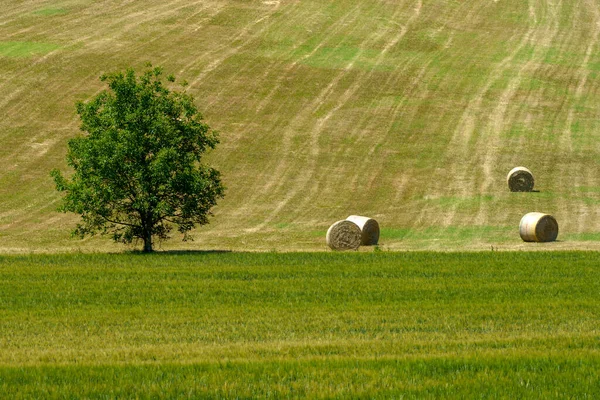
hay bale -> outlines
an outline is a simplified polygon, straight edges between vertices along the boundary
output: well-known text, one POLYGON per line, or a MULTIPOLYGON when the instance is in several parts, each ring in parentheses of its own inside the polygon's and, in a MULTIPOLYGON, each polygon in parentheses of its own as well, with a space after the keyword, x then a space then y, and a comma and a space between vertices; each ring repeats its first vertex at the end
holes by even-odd
POLYGON ((371 218, 367 217, 354 215, 351 215, 345 220, 354 222, 361 230, 361 245, 367 246, 376 245, 378 244, 380 233, 379 225, 377 221, 371 218))
POLYGON ((331 225, 326 234, 326 242, 329 247, 334 250, 354 250, 358 249, 361 243, 361 230, 353 221, 342 220, 331 225))
POLYGON ((523 216, 520 222, 519 229, 520 235, 523 241, 528 242, 550 242, 556 240, 558 233, 558 224, 556 220, 553 216, 547 214, 536 212, 532 212, 523 216))
POLYGON ((533 175, 530 170, 524 167, 515 167, 508 173, 507 180, 508 186, 511 192, 532 192, 534 185, 534 179, 533 175))

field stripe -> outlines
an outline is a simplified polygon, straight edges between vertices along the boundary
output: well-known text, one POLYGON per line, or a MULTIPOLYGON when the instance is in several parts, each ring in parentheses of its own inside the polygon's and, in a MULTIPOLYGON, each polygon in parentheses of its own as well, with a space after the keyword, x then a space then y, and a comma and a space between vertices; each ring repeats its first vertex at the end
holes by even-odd
MULTIPOLYGON (((297 41, 293 45, 286 49, 285 54, 277 57, 273 60, 264 68, 260 62, 248 62, 231 76, 232 81, 250 76, 254 77, 251 87, 245 88, 249 95, 253 94, 251 89, 273 86, 270 94, 260 99, 259 104, 255 106, 249 100, 247 105, 254 108, 257 115, 261 113, 265 107, 271 102, 272 96, 280 88, 281 82, 295 65, 296 61, 290 64, 289 59, 297 49, 308 42, 311 38, 308 38, 304 41, 297 41)), ((277 29, 277 25, 281 25, 288 24, 292 25, 306 23, 311 18, 317 18, 308 10, 296 9, 293 4, 288 7, 285 14, 279 15, 269 30, 273 29, 277 29)), ((207 110, 215 105, 228 100, 224 97, 233 90, 229 87, 222 87, 217 93, 212 96, 212 100, 206 103, 207 110)), ((251 54, 254 49, 252 45, 253 43, 249 43, 244 54, 251 54)), ((254 60, 264 61, 264 57, 257 53, 254 56, 254 60)), ((240 137, 249 132, 245 130, 239 132, 240 137)), ((259 42, 261 35, 257 35, 255 42, 259 42)))
MULTIPOLYGON (((207 54, 202 55, 201 59, 209 58, 211 60, 207 66, 189 83, 192 88, 198 83, 205 79, 208 75, 214 71, 224 62, 254 41, 262 33, 269 29, 275 22, 273 16, 279 7, 272 7, 265 15, 261 15, 257 18, 241 28, 238 34, 222 45, 216 48, 207 54), (242 41, 237 46, 231 44, 239 41, 242 41)), ((197 63, 198 58, 184 67, 182 71, 189 69, 197 63)))
MULTIPOLYGON (((288 164, 292 156, 291 152, 292 138, 297 132, 296 127, 302 124, 304 120, 309 119, 315 108, 319 107, 325 95, 329 92, 329 88, 325 88, 310 103, 302 112, 295 116, 293 120, 287 123, 282 134, 280 147, 276 150, 279 155, 274 161, 274 165, 268 165, 258 182, 263 182, 260 188, 254 191, 254 195, 248 199, 248 204, 252 204, 256 202, 259 196, 275 191, 283 185, 285 172, 288 168, 288 164)), ((356 21, 360 14, 358 3, 355 7, 349 10, 334 23, 330 25, 330 29, 326 33, 325 39, 310 52, 303 56, 286 69, 284 73, 289 74, 301 63, 313 55, 342 29, 347 25, 351 25, 357 27, 356 21)), ((274 211, 277 214, 289 200, 288 198, 281 201, 276 207, 274 211)), ((263 222, 257 226, 248 229, 249 232, 254 232, 262 228, 267 222, 263 222)), ((278 81, 273 93, 281 87, 283 83, 278 81)))
MULTIPOLYGON (((591 16, 589 37, 589 41, 585 45, 581 62, 573 74, 575 83, 571 94, 566 96, 565 103, 570 105, 567 111, 563 126, 559 138, 557 152, 563 160, 577 159, 581 153, 581 148, 576 147, 573 142, 573 126, 575 121, 580 118, 577 108, 581 105, 581 101, 584 96, 594 96, 598 89, 598 80, 589 81, 590 70, 589 65, 592 55, 597 52, 600 34, 600 13, 597 5, 590 1, 585 0, 579 4, 582 15, 574 14, 573 19, 573 27, 580 27, 582 22, 591 16)), ((558 199, 557 212, 563 231, 577 233, 594 232, 600 229, 599 213, 597 205, 581 201, 575 209, 572 204, 572 200, 565 194, 558 199)), ((572 188, 577 189, 585 187, 593 188, 598 186, 600 182, 597 172, 592 169, 580 167, 580 170, 570 174, 559 174, 557 181, 556 188, 572 188)), ((577 168, 576 164, 566 165, 560 162, 560 167, 566 169, 577 168)), ((567 194, 573 190, 566 190, 567 194)))
POLYGON ((561 148, 568 149, 570 153, 573 151, 573 147, 571 137, 572 134, 571 129, 575 116, 575 110, 585 90, 589 75, 588 65, 592 54, 594 50, 598 45, 598 41, 600 33, 600 13, 596 4, 591 3, 587 0, 584 9, 591 14, 594 18, 593 28, 589 43, 586 49, 584 58, 576 74, 576 78, 578 82, 574 96, 573 106, 569 110, 565 123, 565 127, 561 137, 561 148))
MULTIPOLYGON (((328 120, 345 105, 348 101, 360 88, 364 79, 367 79, 382 61, 389 49, 404 37, 407 31, 407 27, 403 26, 397 35, 390 40, 378 55, 375 65, 369 72, 360 74, 346 90, 339 96, 335 106, 331 109, 309 129, 308 152, 309 156, 301 171, 300 175, 295 179, 296 184, 289 190, 283 200, 265 217, 263 222, 248 230, 250 232, 255 232, 263 228, 278 216, 281 211, 292 199, 301 194, 303 198, 297 208, 301 210, 307 206, 318 193, 319 181, 313 179, 315 174, 317 161, 320 153, 318 140, 328 120), (312 188, 306 188, 313 182, 312 188)), ((362 45, 361 49, 336 77, 332 79, 327 86, 315 99, 309 109, 314 113, 321 107, 325 99, 333 95, 336 88, 347 75, 362 54, 363 49, 367 47, 369 40, 374 42, 383 37, 385 32, 378 35, 374 35, 362 45)), ((419 0, 414 8, 414 15, 406 22, 408 26, 419 16, 422 4, 419 0)), ((400 15, 402 9, 398 9, 392 19, 400 15)), ((279 188, 283 185, 284 179, 280 179, 279 188)))
MULTIPOLYGON (((81 45, 93 46, 106 42, 109 32, 117 32, 117 35, 123 35, 144 23, 159 19, 190 6, 189 1, 178 4, 168 4, 161 3, 159 7, 145 8, 139 12, 128 13, 123 11, 123 17, 111 19, 111 23, 106 25, 101 29, 91 29, 90 23, 86 23, 87 18, 96 18, 87 14, 81 18, 74 14, 77 19, 71 21, 69 25, 88 30, 90 34, 79 34, 76 41, 68 45, 68 49, 76 49, 81 45)), ((36 158, 45 157, 49 151, 54 152, 53 147, 63 142, 64 132, 76 131, 78 119, 73 117, 61 128, 51 127, 38 130, 17 146, 11 148, 11 152, 4 152, 3 159, 9 162, 13 169, 18 167, 21 172, 20 181, 31 179, 25 169, 36 169, 36 158)), ((27 219, 41 210, 55 207, 57 192, 48 192, 47 196, 32 194, 39 192, 39 188, 29 184, 18 196, 10 196, 13 199, 3 202, 3 209, 8 210, 2 213, 1 220, 10 221, 4 228, 23 224, 24 232, 40 228, 36 225, 26 224, 27 219), (23 205, 23 198, 32 198, 36 200, 23 205)), ((25 88, 20 88, 3 99, 0 105, 4 113, 13 116, 27 115, 32 98, 38 94, 25 88)), ((66 62, 70 59, 77 60, 78 52, 70 53, 58 50, 36 59, 25 68, 14 72, 14 77, 8 77, 1 82, 0 90, 6 90, 6 85, 16 78, 18 73, 19 79, 25 80, 27 76, 37 74, 36 67, 41 64, 48 63, 59 57, 66 62)), ((65 81, 56 80, 47 87, 50 93, 57 93, 60 97, 53 100, 59 102, 72 97, 82 86, 81 81, 69 82, 69 86, 65 86, 65 81)), ((205 13, 210 9, 214 12, 220 10, 205 2, 196 2, 202 6, 187 18, 193 18, 198 15, 205 13)), ((152 42, 161 38, 179 28, 175 27, 147 41, 145 46, 152 46, 152 42)), ((97 73, 91 72, 82 81, 97 81, 97 73)), ((67 33, 74 34, 74 30, 67 33)))
MULTIPOLYGON (((559 32, 559 23, 558 19, 561 1, 555 5, 548 3, 550 18, 547 29, 539 29, 531 39, 531 45, 535 47, 531 58, 519 68, 515 76, 511 78, 507 86, 498 98, 497 103, 490 116, 489 121, 482 131, 486 145, 480 144, 476 148, 483 150, 483 155, 477 154, 475 160, 480 159, 483 176, 479 189, 479 193, 488 193, 492 185, 500 183, 502 177, 495 174, 494 167, 497 165, 499 154, 503 149, 501 136, 506 126, 509 126, 512 121, 507 113, 512 100, 525 75, 534 75, 547 51, 559 32)), ((479 210, 474 220, 475 224, 482 225, 486 223, 491 212, 489 202, 480 203, 479 210)))
MULTIPOLYGON (((510 121, 506 119, 510 100, 519 86, 524 74, 531 72, 541 54, 534 54, 528 62, 523 63, 515 74, 508 82, 502 93, 494 100, 493 111, 488 115, 483 108, 484 97, 506 72, 512 70, 516 57, 528 46, 536 46, 534 52, 539 52, 537 42, 541 43, 542 48, 552 41, 558 29, 558 22, 550 22, 551 28, 545 29, 546 15, 541 20, 535 4, 529 3, 529 27, 522 35, 517 44, 509 54, 494 67, 485 83, 470 100, 447 147, 445 162, 451 169, 445 173, 450 179, 437 178, 435 193, 444 193, 455 194, 464 198, 489 191, 490 187, 501 179, 493 174, 492 169, 495 165, 498 152, 501 145, 500 135, 503 129, 510 121), (442 185, 450 187, 445 191, 442 185)), ((433 222, 431 218, 437 219, 446 227, 454 223, 458 205, 457 203, 441 216, 437 213, 431 214, 426 208, 421 214, 420 221, 428 217, 427 225, 433 222)), ((489 215, 488 204, 482 202, 473 220, 474 224, 482 225, 486 223, 489 215)))

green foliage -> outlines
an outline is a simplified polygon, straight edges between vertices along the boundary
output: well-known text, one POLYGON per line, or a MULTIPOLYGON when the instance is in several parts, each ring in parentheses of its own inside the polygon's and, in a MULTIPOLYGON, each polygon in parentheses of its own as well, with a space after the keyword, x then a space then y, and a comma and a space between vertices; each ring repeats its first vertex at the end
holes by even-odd
POLYGON ((77 110, 82 122, 81 128, 87 135, 69 140, 67 162, 75 171, 70 178, 64 178, 58 170, 51 171, 58 191, 66 192, 60 211, 78 213, 83 217, 74 232, 81 237, 98 233, 110 233, 115 241, 130 243, 135 239, 144 240, 144 251, 152 251, 152 238, 167 239, 174 223, 187 240, 189 231, 196 225, 207 224, 211 209, 224 192, 219 172, 201 163, 201 158, 208 148, 214 148, 218 141, 216 134, 203 122, 191 95, 167 89, 161 81, 162 72, 159 67, 147 70, 138 77, 132 69, 122 72, 101 76, 102 81, 108 82, 109 88, 87 103, 77 102, 77 110))

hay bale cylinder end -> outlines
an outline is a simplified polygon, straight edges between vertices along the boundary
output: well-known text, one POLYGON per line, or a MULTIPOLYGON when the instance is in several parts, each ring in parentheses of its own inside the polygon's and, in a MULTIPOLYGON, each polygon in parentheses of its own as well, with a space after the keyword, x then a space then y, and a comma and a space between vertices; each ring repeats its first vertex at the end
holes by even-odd
POLYGON ((358 225, 352 221, 342 220, 343 221, 338 221, 331 225, 326 234, 326 244, 333 250, 356 250, 360 247, 361 241, 361 231, 358 225))
POLYGON ((523 216, 520 222, 519 229, 520 235, 523 241, 528 242, 550 242, 555 241, 558 235, 558 224, 556 220, 553 216, 547 214, 536 212, 532 212, 523 216))
POLYGON ((533 175, 530 170, 524 167, 515 167, 509 172, 507 176, 507 180, 508 186, 511 192, 529 192, 533 191, 534 183, 534 179, 533 175))
POLYGON ((379 238, 380 234, 380 230, 379 225, 377 221, 371 218, 362 216, 355 215, 351 215, 345 220, 353 222, 360 228, 361 232, 361 245, 370 246, 377 245, 379 238))

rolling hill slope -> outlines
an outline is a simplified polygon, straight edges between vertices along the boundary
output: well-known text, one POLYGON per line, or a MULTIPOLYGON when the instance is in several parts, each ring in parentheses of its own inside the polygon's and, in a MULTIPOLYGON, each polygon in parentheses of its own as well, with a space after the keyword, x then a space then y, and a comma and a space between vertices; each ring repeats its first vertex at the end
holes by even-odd
POLYGON ((264 1, 184 0, 133 2, 68 0, 55 2, 7 2, 0 21, 0 252, 122 250, 105 239, 73 240, 68 235, 78 217, 55 212, 60 198, 48 173, 55 166, 65 171, 66 140, 79 134, 74 102, 87 99, 103 88, 99 75, 129 66, 141 68, 147 60, 186 81, 208 123, 221 132, 221 144, 206 160, 221 170, 228 192, 217 208, 210 225, 197 229, 194 243, 166 242, 162 249, 325 250, 324 236, 328 225, 351 214, 369 215, 381 222, 383 249, 528 249, 600 248, 600 10, 597 1, 513 0, 428 1, 344 0, 327 2, 312 0, 264 1), (559 242, 542 245, 524 245, 518 237, 518 222, 529 210, 553 213, 560 225, 559 242), (537 193, 508 193, 505 180, 508 170, 517 165, 527 166, 535 174, 537 193))

